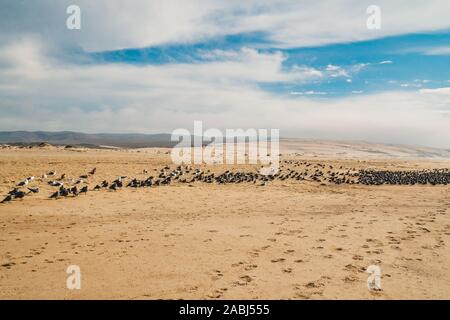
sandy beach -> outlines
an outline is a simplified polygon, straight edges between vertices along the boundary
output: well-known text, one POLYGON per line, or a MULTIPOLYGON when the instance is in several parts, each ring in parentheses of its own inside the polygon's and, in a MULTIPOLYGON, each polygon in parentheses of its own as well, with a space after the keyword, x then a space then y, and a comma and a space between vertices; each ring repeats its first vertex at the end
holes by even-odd
MULTIPOLYGON (((45 147, 29 149, 12 148, 0 150, 0 192, 3 196, 20 180, 28 176, 37 177, 29 186, 39 186, 40 193, 0 205, 0 299, 429 299, 450 299, 450 188, 446 186, 417 185, 411 186, 384 185, 380 186, 322 184, 312 181, 273 181, 264 186, 253 184, 222 185, 197 182, 190 184, 175 183, 154 188, 90 191, 85 195, 54 200, 47 199, 55 189, 38 177, 52 170, 70 177, 77 177, 96 167, 96 174, 88 178, 86 184, 91 189, 103 180, 111 180, 121 175, 142 178, 156 172, 167 165, 173 168, 167 149, 106 150, 45 147), (369 291, 366 283, 369 265, 380 266, 382 291, 369 291), (67 268, 72 264, 81 268, 81 290, 70 290, 66 288, 67 268)), ((408 170, 449 167, 449 162, 425 160, 306 158, 311 155, 282 154, 281 161, 298 161, 344 167, 408 170)), ((239 166, 202 166, 217 173, 227 170, 251 169, 251 165, 239 166)))

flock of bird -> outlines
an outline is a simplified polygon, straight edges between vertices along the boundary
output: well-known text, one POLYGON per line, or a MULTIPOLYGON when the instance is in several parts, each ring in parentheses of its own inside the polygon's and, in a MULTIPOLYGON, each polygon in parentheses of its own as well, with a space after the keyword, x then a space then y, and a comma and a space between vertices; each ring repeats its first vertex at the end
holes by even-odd
MULTIPOLYGON (((110 182, 105 180, 90 189, 87 184, 89 179, 95 175, 96 168, 76 179, 68 179, 64 173, 55 180, 56 172, 52 171, 41 176, 39 180, 47 182, 49 186, 57 188, 49 197, 49 199, 65 198, 70 196, 75 197, 93 191, 107 190, 116 191, 124 187, 133 188, 154 187, 168 185, 175 182, 189 184, 198 182, 210 184, 214 183, 222 185, 227 184, 252 183, 264 187, 268 182, 277 180, 282 181, 288 180, 317 182, 325 185, 326 183, 338 185, 345 184, 380 185, 386 184, 393 185, 414 185, 418 184, 425 185, 450 185, 450 169, 429 169, 417 171, 364 170, 351 169, 318 163, 309 163, 305 161, 284 160, 281 165, 279 171, 270 175, 263 175, 257 172, 235 171, 228 170, 220 174, 216 174, 210 170, 195 169, 188 166, 179 166, 174 169, 166 166, 160 170, 155 169, 157 174, 143 179, 134 178, 130 179, 126 176, 121 176, 110 182)), ((39 187, 31 187, 30 183, 34 182, 36 177, 32 176, 19 182, 7 195, 1 203, 9 202, 15 199, 22 199, 28 195, 40 193, 39 187)), ((144 170, 141 174, 147 174, 148 170, 144 170)))

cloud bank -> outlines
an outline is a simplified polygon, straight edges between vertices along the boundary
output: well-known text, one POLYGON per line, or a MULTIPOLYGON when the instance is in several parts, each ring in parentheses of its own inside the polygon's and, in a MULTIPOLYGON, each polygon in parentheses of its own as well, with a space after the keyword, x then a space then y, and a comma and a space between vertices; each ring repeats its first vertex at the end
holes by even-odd
POLYGON ((300 66, 287 70, 282 67, 283 55, 277 52, 266 54, 250 48, 210 54, 227 55, 227 59, 200 64, 174 64, 137 66, 126 64, 71 64, 47 54, 47 46, 37 41, 26 40, 16 42, 0 50, 0 82, 1 110, 0 127, 4 130, 76 130, 88 132, 141 132, 145 133, 168 132, 176 128, 191 128, 195 120, 203 120, 206 128, 279 128, 283 137, 325 138, 343 139, 449 147, 450 125, 450 116, 446 111, 449 103, 448 88, 424 91, 406 92, 388 92, 371 95, 355 95, 348 97, 316 100, 306 96, 275 94, 261 89, 260 83, 307 81, 319 77, 330 77, 341 68, 330 66, 323 72, 300 66))

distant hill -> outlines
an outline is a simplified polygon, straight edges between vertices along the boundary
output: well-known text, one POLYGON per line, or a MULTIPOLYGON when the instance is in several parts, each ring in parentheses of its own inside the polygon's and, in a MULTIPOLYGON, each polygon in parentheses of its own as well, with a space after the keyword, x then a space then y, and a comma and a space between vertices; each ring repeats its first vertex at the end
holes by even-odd
POLYGON ((35 131, 37 132, 22 131, 0 132, 0 143, 7 144, 29 144, 45 142, 56 145, 75 145, 110 146, 128 148, 157 147, 171 147, 177 144, 177 142, 171 142, 171 134, 91 134, 67 131, 57 132, 35 131))
MULTIPOLYGON (((417 159, 441 159, 450 160, 450 149, 443 149, 426 147, 373 143, 358 141, 334 141, 311 139, 289 138, 280 138, 280 151, 283 153, 295 153, 309 157, 368 158, 417 159)), ((171 142, 171 135, 166 133, 158 134, 91 134, 67 131, 57 132, 35 131, 37 132, 22 131, 0 132, 0 144, 31 145, 38 145, 42 143, 48 143, 54 145, 92 147, 109 147, 132 148, 159 147, 165 147, 169 148, 175 146, 178 142, 171 142)))

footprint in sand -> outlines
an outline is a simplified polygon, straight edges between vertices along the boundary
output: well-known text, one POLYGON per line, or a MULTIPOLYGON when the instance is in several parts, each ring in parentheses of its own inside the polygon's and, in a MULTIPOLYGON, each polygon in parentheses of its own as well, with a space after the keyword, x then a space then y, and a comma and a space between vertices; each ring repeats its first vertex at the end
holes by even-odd
POLYGON ((248 284, 254 280, 249 276, 247 275, 243 275, 245 276, 240 276, 238 281, 235 281, 233 284, 233 286, 244 286, 248 284))

